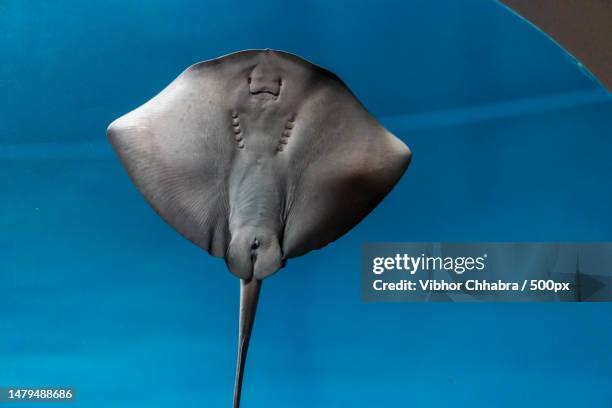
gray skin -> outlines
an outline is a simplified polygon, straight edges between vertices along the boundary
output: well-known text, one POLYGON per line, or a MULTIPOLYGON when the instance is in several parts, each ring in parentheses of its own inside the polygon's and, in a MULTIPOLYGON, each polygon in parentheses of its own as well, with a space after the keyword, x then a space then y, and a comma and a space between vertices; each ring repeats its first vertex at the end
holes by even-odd
POLYGON ((239 407, 244 367, 262 281, 284 266, 287 260, 324 246, 346 233, 370 212, 395 185, 409 164, 412 155, 408 147, 378 123, 335 75, 292 54, 269 50, 249 50, 196 64, 184 72, 159 94, 142 106, 114 121, 108 129, 108 136, 132 180, 158 214, 182 235, 214 256, 223 257, 230 271, 241 280, 238 359, 235 382, 234 407, 239 407))

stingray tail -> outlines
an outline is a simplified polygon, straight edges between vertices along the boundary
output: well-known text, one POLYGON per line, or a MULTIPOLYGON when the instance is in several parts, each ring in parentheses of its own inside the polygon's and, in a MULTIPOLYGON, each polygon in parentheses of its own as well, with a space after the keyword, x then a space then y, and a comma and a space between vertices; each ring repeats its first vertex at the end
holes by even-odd
POLYGON ((253 325, 255 319, 256 311, 261 285, 261 281, 253 277, 248 281, 241 279, 240 288, 240 304, 239 333, 237 363, 234 392, 233 408, 240 408, 240 403, 242 384, 247 353, 253 325))

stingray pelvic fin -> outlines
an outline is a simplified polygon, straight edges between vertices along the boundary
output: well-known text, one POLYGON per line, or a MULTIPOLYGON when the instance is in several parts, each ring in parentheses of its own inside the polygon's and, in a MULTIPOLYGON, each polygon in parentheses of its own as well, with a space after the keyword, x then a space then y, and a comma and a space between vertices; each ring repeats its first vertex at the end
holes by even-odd
POLYGON ((261 285, 261 281, 253 277, 249 281, 241 279, 240 286, 240 300, 239 331, 237 361, 234 393, 233 408, 240 408, 240 401, 244 371, 248 348, 256 312, 261 285))

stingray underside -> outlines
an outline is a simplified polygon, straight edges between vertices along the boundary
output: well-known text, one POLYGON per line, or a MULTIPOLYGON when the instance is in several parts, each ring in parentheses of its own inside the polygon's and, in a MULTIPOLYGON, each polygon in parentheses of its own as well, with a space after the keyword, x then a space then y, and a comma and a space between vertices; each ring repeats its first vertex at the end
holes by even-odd
POLYGON ((229 220, 232 209, 229 194, 232 169, 242 165, 248 169, 264 162, 273 163, 275 169, 266 177, 283 179, 278 184, 282 198, 280 234, 284 258, 299 256, 333 241, 348 231, 372 210, 397 182, 408 165, 411 155, 409 149, 375 120, 335 75, 293 55, 275 50, 240 52, 192 66, 150 101, 112 123, 107 134, 134 182, 155 210, 182 235, 215 256, 225 256, 231 236, 229 220), (241 134, 237 136, 233 125, 239 120, 241 134))

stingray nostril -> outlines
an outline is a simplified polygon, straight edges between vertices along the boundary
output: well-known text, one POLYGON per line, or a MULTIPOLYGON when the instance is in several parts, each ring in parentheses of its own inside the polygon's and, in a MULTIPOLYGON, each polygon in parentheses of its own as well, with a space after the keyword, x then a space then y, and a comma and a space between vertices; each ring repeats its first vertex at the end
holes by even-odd
POLYGON ((251 84, 252 80, 252 78, 250 77, 248 77, 248 84, 251 84))

